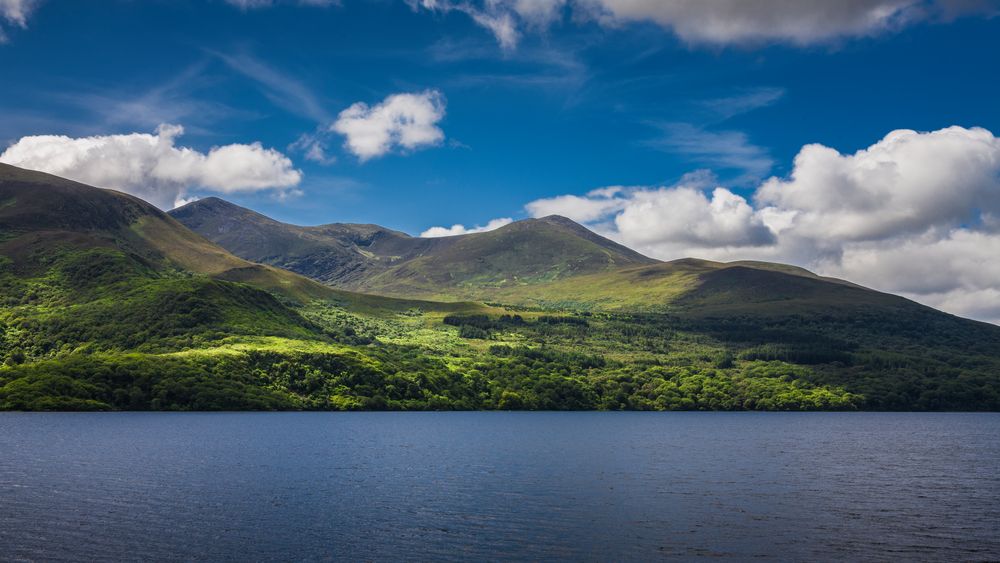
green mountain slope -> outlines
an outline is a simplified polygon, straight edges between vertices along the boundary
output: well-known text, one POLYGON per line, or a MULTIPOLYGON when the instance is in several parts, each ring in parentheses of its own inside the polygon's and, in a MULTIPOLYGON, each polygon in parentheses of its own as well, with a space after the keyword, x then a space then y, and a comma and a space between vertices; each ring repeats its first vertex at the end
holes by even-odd
MULTIPOLYGON (((783 265, 682 260, 666 263, 650 261, 561 218, 524 221, 490 233, 424 241, 370 226, 324 226, 353 234, 344 252, 387 257, 356 271, 356 281, 393 289, 401 295, 480 296, 518 305, 502 306, 383 297, 333 289, 285 270, 240 259, 139 199, 0 164, 0 409, 751 409, 774 410, 847 409, 1000 409, 1000 328, 959 318, 901 299, 783 265)), ((256 234, 260 246, 274 227, 254 214, 249 232, 227 214, 213 228, 256 234)), ((332 256, 314 237, 301 244, 332 256)), ((284 229, 286 248, 300 248, 284 229)))
MULTIPOLYGON (((300 400, 284 391, 267 390, 240 377, 215 377, 219 362, 213 351, 256 350, 318 349, 335 355, 371 341, 368 325, 416 310, 429 314, 488 310, 480 305, 456 303, 442 304, 356 294, 329 288, 290 272, 247 262, 200 237, 149 204, 134 197, 0 164, 0 341, 0 400, 0 408, 84 408, 126 404, 134 408, 155 408, 167 399, 156 399, 155 387, 187 380, 186 399, 171 403, 179 408, 192 404, 228 408, 292 407, 300 400), (109 378, 98 393, 76 379, 109 378), (127 382, 129 397, 108 396, 120 392, 127 382)), ((361 353, 353 361, 369 363, 361 353)))

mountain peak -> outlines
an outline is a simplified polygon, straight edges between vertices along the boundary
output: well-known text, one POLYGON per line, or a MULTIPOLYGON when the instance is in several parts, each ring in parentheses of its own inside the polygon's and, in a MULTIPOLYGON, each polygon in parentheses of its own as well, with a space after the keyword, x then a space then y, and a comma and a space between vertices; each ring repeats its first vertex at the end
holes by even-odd
POLYGON ((202 212, 206 211, 230 213, 256 213, 251 210, 215 196, 210 196, 191 201, 168 212, 172 215, 191 213, 197 210, 202 212))
POLYGON ((551 214, 543 217, 535 218, 535 220, 552 224, 585 228, 585 227, 577 222, 564 216, 556 214, 551 214))
POLYGON ((417 238, 376 225, 336 223, 311 227, 284 224, 243 208, 211 202, 200 204, 196 202, 170 212, 175 218, 193 230, 245 259, 282 267, 338 287, 396 295, 428 295, 450 289, 467 288, 470 296, 477 295, 478 288, 512 283, 531 284, 587 273, 603 272, 618 267, 648 265, 658 262, 593 232, 565 216, 554 215, 518 221, 492 231, 438 238, 417 238))

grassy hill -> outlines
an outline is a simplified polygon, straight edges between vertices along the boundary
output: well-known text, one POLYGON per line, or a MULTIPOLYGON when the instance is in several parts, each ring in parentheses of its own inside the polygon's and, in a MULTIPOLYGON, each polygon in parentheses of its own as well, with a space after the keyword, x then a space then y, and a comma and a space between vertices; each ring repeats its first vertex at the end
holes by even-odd
POLYGON ((1000 409, 1000 328, 951 316, 906 300, 784 265, 686 260, 665 263, 649 260, 560 217, 523 221, 489 233, 439 239, 417 239, 373 226, 339 225, 291 230, 216 199, 202 204, 216 210, 200 228, 228 233, 225 245, 242 244, 241 232, 257 238, 247 248, 261 247, 273 233, 276 246, 338 259, 328 247, 335 231, 342 240, 341 251, 366 262, 338 279, 397 293, 399 299, 331 288, 286 270, 238 258, 138 198, 0 164, 0 409, 766 409, 1000 409), (416 299, 439 295, 451 299, 473 297, 505 302, 507 306, 416 299))

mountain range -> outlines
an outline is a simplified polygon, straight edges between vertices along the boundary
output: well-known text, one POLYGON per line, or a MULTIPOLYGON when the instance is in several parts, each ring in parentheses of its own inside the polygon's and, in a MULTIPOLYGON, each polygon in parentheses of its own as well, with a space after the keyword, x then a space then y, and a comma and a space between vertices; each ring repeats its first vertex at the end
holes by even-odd
POLYGON ((821 278, 804 269, 787 265, 749 261, 722 263, 687 258, 666 263, 652 259, 597 234, 567 218, 555 215, 518 221, 492 231, 435 238, 419 238, 376 225, 338 223, 309 227, 286 224, 215 197, 195 201, 168 213, 195 232, 244 259, 292 271, 339 289, 397 297, 442 300, 484 300, 509 304, 591 310, 649 311, 760 305, 763 310, 776 301, 819 309, 834 302, 841 306, 916 306, 910 302, 831 278, 821 278))
POLYGON ((904 299, 786 265, 754 262, 722 263, 691 259, 662 262, 644 256, 559 215, 519 221, 489 232, 424 239, 375 225, 334 223, 310 227, 289 225, 217 198, 206 198, 166 213, 133 196, 0 164, 0 409, 764 409, 1000 409, 1000 327, 956 317, 904 299))

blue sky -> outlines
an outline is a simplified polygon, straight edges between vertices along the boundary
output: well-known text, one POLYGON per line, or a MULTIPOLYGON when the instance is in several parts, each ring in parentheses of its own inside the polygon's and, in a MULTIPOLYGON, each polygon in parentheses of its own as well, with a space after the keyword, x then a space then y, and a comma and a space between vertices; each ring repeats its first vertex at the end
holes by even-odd
POLYGON ((9 25, 9 42, 0 48, 5 87, 0 90, 0 142, 8 144, 25 135, 56 134, 83 136, 153 131, 159 123, 177 123, 186 129, 177 143, 204 151, 217 144, 258 142, 286 153, 303 173, 300 196, 278 200, 266 192, 228 195, 230 199, 292 222, 364 221, 416 232, 434 224, 483 223, 497 216, 523 217, 523 204, 534 199, 613 185, 669 184, 694 169, 712 169, 726 184, 745 189, 753 177, 786 174, 797 151, 806 143, 819 142, 846 152, 864 148, 894 128, 932 130, 955 124, 1000 130, 999 19, 965 17, 950 23, 927 21, 861 38, 838 38, 803 47, 774 41, 753 45, 690 45, 654 23, 640 22, 613 28, 563 21, 537 33, 526 33, 515 49, 502 49, 493 36, 462 13, 415 10, 404 2, 344 2, 342 6, 319 7, 279 4, 269 8, 241 9, 224 2, 103 2, 100 10, 83 9, 79 2, 49 2, 38 4, 23 30, 9 25), (301 136, 330 124, 343 109, 358 101, 374 105, 391 93, 439 90, 447 106, 439 126, 447 139, 441 144, 361 162, 339 146, 343 140, 332 134, 327 142, 336 162, 324 167, 287 148, 301 136), (696 152, 677 145, 689 137, 701 147, 696 152), (263 83, 264 71, 286 86, 263 83), (121 112, 117 104, 134 104, 134 115, 121 112), (750 147, 750 154, 735 158, 731 153, 750 147))
MULTIPOLYGON (((791 9, 783 2, 619 0, 356 0, 108 1, 97 4, 48 0, 0 0, 0 151, 10 147, 1 159, 136 193, 164 207, 199 196, 217 195, 292 223, 371 222, 417 234, 433 226, 476 225, 555 210, 656 257, 696 254, 722 259, 749 257, 794 262, 833 274, 860 277, 844 258, 912 244, 956 244, 955 229, 987 236, 1000 195, 990 182, 996 178, 992 151, 976 161, 986 167, 960 190, 961 209, 941 218, 941 202, 895 196, 925 192, 899 180, 868 200, 897 201, 917 223, 900 220, 894 230, 857 228, 881 234, 864 237, 816 234, 800 218, 815 212, 801 194, 848 190, 827 167, 813 174, 827 184, 799 186, 792 177, 804 147, 815 142, 846 157, 878 145, 892 130, 914 130, 927 155, 951 153, 926 134, 958 125, 956 153, 936 169, 963 170, 973 146, 994 145, 1000 126, 1000 20, 997 1, 864 0, 840 3, 806 0, 791 9), (683 204, 662 198, 688 197, 691 218, 709 212, 707 221, 678 232, 654 228, 683 204), (155 148, 136 156, 134 143, 166 142, 176 158, 165 162, 155 148), (402 130, 385 130, 379 117, 414 121, 402 130), (626 186, 614 195, 585 195, 608 186, 626 186), (233 150, 213 160, 211 148, 231 145, 233 150), (990 136, 970 140, 979 127, 990 136), (123 176, 121 162, 136 164, 123 176)), ((957 287, 906 287, 896 276, 873 274, 861 281, 967 314, 1000 319, 1000 287, 976 282, 969 287, 988 308, 947 305, 957 287)), ((856 221, 868 203, 858 202, 849 217, 815 219, 856 221)), ((925 190, 939 194, 953 188, 948 178, 925 190)), ((870 221, 893 213, 883 209, 863 216, 870 221)), ((860 158, 847 164, 869 171, 860 158)))

